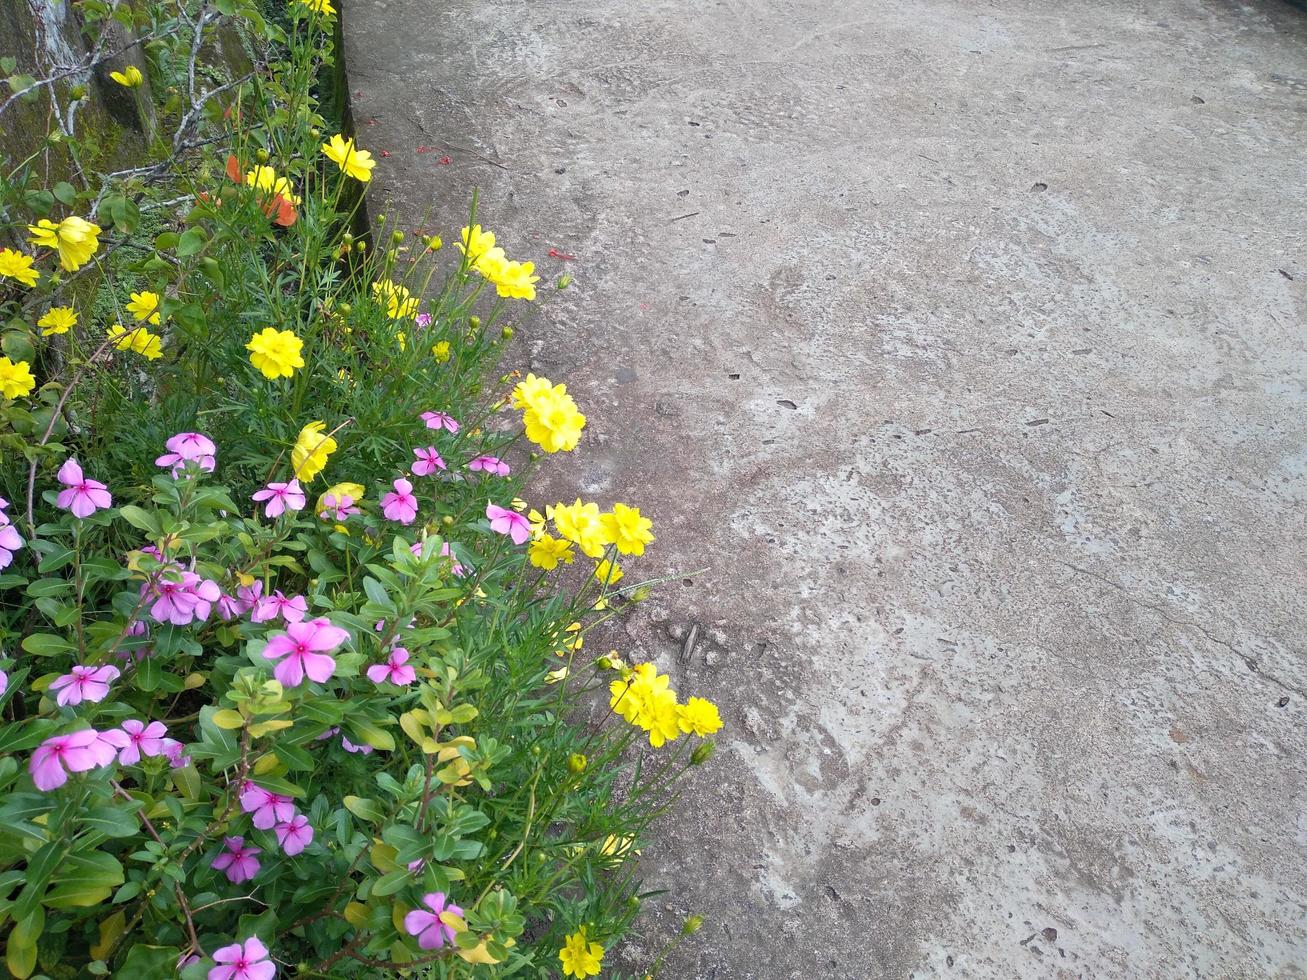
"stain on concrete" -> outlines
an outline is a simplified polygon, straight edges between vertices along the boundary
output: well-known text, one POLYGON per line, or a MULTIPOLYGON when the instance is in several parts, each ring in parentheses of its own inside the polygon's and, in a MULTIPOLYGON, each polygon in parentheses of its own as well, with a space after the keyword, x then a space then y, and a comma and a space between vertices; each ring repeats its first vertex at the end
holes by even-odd
POLYGON ((346 42, 362 145, 389 152, 372 192, 415 225, 428 210, 443 229, 460 227, 471 188, 481 188, 483 221, 551 277, 568 271, 576 281, 521 320, 516 363, 565 379, 591 419, 581 454, 546 466, 536 495, 625 499, 656 517, 658 539, 639 571, 676 578, 605 642, 657 660, 679 687, 716 698, 728 722, 718 758, 646 853, 649 887, 666 889, 623 954, 636 970, 696 911, 708 924, 668 962, 668 978, 1302 976, 1307 957, 1307 835, 1304 508, 1307 503, 1307 210, 1306 15, 1284 3, 1177 0, 1085 4, 787 0, 576 0, 556 2, 376 0, 347 8, 346 42), (692 622, 705 632, 688 663, 680 655, 692 622))

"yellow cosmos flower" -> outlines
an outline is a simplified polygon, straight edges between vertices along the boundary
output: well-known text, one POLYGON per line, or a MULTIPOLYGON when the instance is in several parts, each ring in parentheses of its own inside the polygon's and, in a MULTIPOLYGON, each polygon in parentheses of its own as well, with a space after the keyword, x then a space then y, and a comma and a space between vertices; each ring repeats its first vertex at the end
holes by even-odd
POLYGON ((473 268, 496 287, 497 295, 506 298, 517 298, 532 300, 536 298, 535 282, 539 280, 538 276, 533 275, 534 265, 529 262, 523 263, 507 259, 502 249, 494 248, 481 255, 474 263, 473 268))
POLYGON ((66 333, 73 327, 77 325, 78 315, 72 307, 66 306, 51 307, 37 322, 37 325, 42 328, 42 336, 52 336, 66 333))
POLYGON ((653 663, 643 663, 634 666, 625 678, 610 682, 610 707, 629 723, 647 732, 651 746, 656 748, 679 737, 681 716, 675 692, 669 688, 669 678, 665 675, 658 675, 653 663))
MULTIPOLYGON (((362 485, 352 482, 340 482, 329 487, 319 496, 316 506, 316 512, 321 516, 327 509, 326 501, 330 498, 334 507, 339 507, 344 498, 348 496, 352 502, 352 505, 356 505, 365 497, 366 490, 362 485)), ((341 525, 338 530, 346 530, 341 525)))
POLYGON ((161 316, 159 312, 160 297, 154 292, 147 291, 139 293, 131 293, 131 302, 126 304, 126 309, 139 321, 147 321, 154 325, 159 325, 161 321, 161 316))
POLYGON ((27 396, 33 389, 35 385, 35 380, 31 372, 29 363, 25 361, 13 362, 6 356, 1 356, 0 361, 0 393, 5 399, 10 399, 27 396))
POLYGON ((324 434, 325 424, 321 421, 314 421, 307 424, 302 428, 292 449, 292 465, 295 477, 306 482, 310 481, 324 469, 330 456, 337 450, 338 444, 334 438, 324 434))
POLYGON ((528 439, 548 453, 575 449, 587 421, 567 392, 565 384, 554 385, 546 378, 528 374, 526 379, 514 387, 512 395, 512 404, 523 411, 523 422, 528 439))
POLYGON ((642 517, 639 509, 618 503, 614 505, 612 513, 602 515, 600 519, 606 535, 622 554, 639 556, 644 554, 645 546, 655 540, 651 532, 652 520, 642 517))
POLYGON ((559 954, 563 975, 567 977, 584 978, 601 974, 604 949, 599 943, 587 942, 586 927, 582 926, 578 931, 566 937, 564 945, 559 954))
POLYGON ((481 225, 477 224, 470 227, 466 226, 461 229, 460 234, 461 241, 456 243, 458 248, 465 253, 474 264, 484 256, 495 250, 495 233, 482 229, 481 225))
POLYGON ((579 498, 571 505, 556 504, 553 508, 552 518, 557 534, 578 545, 581 551, 589 557, 596 559, 602 558, 605 546, 611 542, 607 537, 601 521, 598 505, 592 502, 584 503, 579 498))
POLYGON ((162 338, 143 326, 138 326, 128 329, 118 323, 108 329, 107 336, 111 339, 113 347, 120 351, 132 351, 150 360, 158 359, 162 354, 162 338))
POLYGON ((278 175, 272 167, 264 165, 257 165, 245 175, 245 184, 260 191, 269 197, 281 196, 294 205, 299 205, 302 199, 293 193, 293 185, 286 177, 278 175))
POLYGON ((130 65, 122 72, 115 71, 110 73, 110 78, 121 86, 128 88, 136 88, 142 85, 144 81, 144 77, 140 69, 133 65, 130 65))
POLYGON ((39 272, 33 267, 33 258, 25 254, 6 248, 0 248, 0 278, 12 278, 29 287, 36 284, 40 276, 39 272))
POLYGON ((295 369, 305 367, 305 362, 301 354, 303 343, 292 331, 279 331, 269 327, 254 335, 245 346, 250 352, 250 363, 269 379, 292 376, 295 369))
POLYGON ((717 707, 713 702, 697 697, 689 697, 685 704, 678 707, 678 724, 682 732, 695 734, 700 737, 705 737, 713 734, 720 730, 723 724, 717 707))
POLYGON ((441 341, 432 346, 432 354, 437 363, 445 363, 449 361, 451 356, 451 347, 449 341, 441 341))
POLYGON ((29 225, 28 229, 31 234, 29 241, 34 245, 56 249, 59 255, 61 267, 67 271, 75 271, 88 262, 98 248, 98 237, 102 231, 100 227, 77 216, 70 216, 57 223, 43 218, 35 225, 29 225))
POLYGON ((386 305, 388 317, 393 320, 412 318, 417 314, 419 307, 419 300, 412 297, 410 292, 405 286, 386 280, 374 282, 371 287, 373 294, 378 300, 386 305))
POLYGON ((609 560, 603 560, 596 565, 594 576, 601 584, 612 585, 624 578, 624 572, 618 564, 609 560))
POLYGON ((559 563, 572 564, 574 557, 570 543, 566 540, 553 538, 547 534, 532 542, 528 550, 528 556, 531 564, 535 567, 548 571, 555 569, 559 563))
POLYGON ((314 12, 324 16, 333 16, 336 12, 335 8, 331 5, 330 0, 295 0, 293 1, 305 7, 314 12))
POLYGON ((371 172, 375 164, 369 151, 357 149, 353 139, 346 139, 340 134, 336 134, 326 143, 322 144, 322 152, 331 160, 337 164, 340 170, 348 176, 365 183, 371 179, 371 172))

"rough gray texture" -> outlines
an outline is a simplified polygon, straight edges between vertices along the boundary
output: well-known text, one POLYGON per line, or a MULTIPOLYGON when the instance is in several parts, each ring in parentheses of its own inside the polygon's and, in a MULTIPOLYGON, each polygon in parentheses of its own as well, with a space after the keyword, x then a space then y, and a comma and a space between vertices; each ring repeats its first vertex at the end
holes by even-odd
POLYGON ((456 229, 472 186, 482 187, 482 215, 511 251, 578 280, 524 327, 519 362, 567 383, 591 418, 581 453, 549 465, 538 496, 630 500, 657 518, 658 544, 636 568, 648 576, 699 569, 629 624, 628 650, 672 669, 676 688, 715 697, 724 707, 723 751, 648 854, 651 884, 672 889, 629 952, 649 954, 695 909, 709 924, 669 962, 667 978, 1303 976, 1307 955, 1307 833, 1304 515, 1307 510, 1306 15, 1281 3, 826 0, 366 0, 347 10, 348 61, 362 145, 385 151, 374 189, 414 224, 433 202, 435 224, 456 229), (677 634, 697 618, 710 636, 688 669, 676 664, 677 634))

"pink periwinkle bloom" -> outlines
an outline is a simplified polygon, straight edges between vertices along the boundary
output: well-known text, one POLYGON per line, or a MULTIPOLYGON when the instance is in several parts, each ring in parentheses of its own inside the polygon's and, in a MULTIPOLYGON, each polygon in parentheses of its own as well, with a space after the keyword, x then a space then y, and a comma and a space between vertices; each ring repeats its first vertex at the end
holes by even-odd
POLYGON ((356 745, 342 734, 341 739, 343 748, 350 753, 356 753, 366 755, 372 754, 374 750, 373 746, 365 745, 356 745))
POLYGON ((461 917, 465 914, 460 907, 448 902, 446 895, 442 892, 424 894, 422 901, 427 908, 418 908, 407 913, 404 920, 404 926, 407 933, 417 938, 419 946, 426 951, 440 948, 447 943, 454 944, 457 932, 451 927, 440 920, 440 915, 445 911, 461 917))
POLYGON ((85 729, 48 738, 39 745, 33 753, 29 765, 29 772, 37 789, 48 792, 66 783, 69 773, 85 771, 111 763, 116 753, 112 746, 101 740, 100 734, 93 729, 85 729))
POLYGON ((70 672, 55 679, 49 686, 49 691, 57 691, 56 702, 62 706, 79 704, 84 701, 91 702, 100 702, 108 695, 110 683, 120 676, 119 669, 111 665, 89 666, 77 665, 72 667, 70 672))
POLYGON ((425 329, 430 327, 433 319, 431 314, 426 312, 416 314, 415 323, 419 329, 425 329))
POLYGON ((288 856, 294 856, 300 853, 312 842, 314 835, 313 829, 304 815, 298 814, 289 820, 278 823, 274 829, 276 837, 284 852, 288 856))
POLYGON ((80 519, 85 519, 97 510, 112 507, 112 499, 105 484, 85 477, 79 464, 75 458, 68 458, 60 468, 56 476, 64 488, 58 495, 56 503, 59 508, 67 510, 80 519))
POLYGON ((333 675, 336 661, 327 654, 348 640, 350 634, 346 630, 332 625, 326 618, 318 618, 310 621, 288 624, 286 632, 275 636, 267 642, 262 654, 266 659, 279 661, 274 670, 274 677, 286 687, 295 687, 302 683, 306 675, 312 681, 323 683, 333 675))
POLYGON ((368 679, 378 684, 388 681, 398 686, 403 686, 413 683, 416 679, 416 674, 414 668, 406 663, 410 658, 409 651, 403 647, 397 647, 392 648, 385 663, 371 665, 366 672, 368 679))
POLYGON ((167 731, 166 727, 161 721, 152 721, 148 725, 137 719, 128 719, 122 723, 121 728, 129 742, 119 750, 118 757, 119 764, 130 765, 138 763, 142 757, 156 757, 164 754, 164 742, 167 731))
POLYGON ((0 697, 7 691, 8 683, 8 677, 6 672, 0 669, 0 697))
POLYGON ((275 620, 279 615, 287 624, 301 622, 307 614, 307 602, 304 596, 286 597, 279 589, 272 594, 258 600, 250 617, 252 622, 259 623, 275 620))
POLYGON ((282 515, 286 510, 299 511, 306 505, 306 496, 297 479, 286 482, 272 482, 262 489, 253 494, 252 499, 257 502, 265 502, 265 516, 270 519, 274 519, 282 515))
POLYGON ((180 581, 172 581, 162 576, 142 585, 142 596, 153 593, 154 599, 149 611, 152 618, 159 622, 182 626, 198 621, 202 622, 208 619, 214 603, 222 599, 222 592, 217 583, 190 571, 182 571, 180 575, 180 581))
POLYGON ((249 586, 238 586, 234 595, 223 594, 216 604, 219 615, 225 620, 235 619, 255 609, 262 598, 263 584, 262 580, 257 580, 249 586))
POLYGON ((354 506, 354 498, 347 494, 341 494, 338 498, 336 494, 327 493, 321 497, 319 515, 322 519, 343 522, 350 516, 361 513, 360 509, 354 506))
POLYGON ((190 757, 185 753, 186 746, 178 740, 171 738, 163 738, 162 743, 163 755, 169 760, 170 768, 182 768, 190 763, 190 757))
POLYGON ((510 509, 506 509, 493 504, 487 504, 486 515, 490 522, 491 530, 509 536, 514 543, 519 545, 525 543, 531 536, 530 523, 526 517, 510 509))
POLYGON ((252 814, 253 823, 256 828, 265 830, 270 829, 279 823, 291 820, 295 815, 296 809, 291 798, 267 790, 251 782, 247 782, 243 787, 240 798, 240 804, 244 812, 252 814))
POLYGON ((12 563, 14 553, 23 547, 24 541, 16 529, 12 525, 7 515, 0 513, 0 569, 6 568, 12 563))
POLYGON ((509 465, 496 456, 488 455, 482 455, 473 459, 467 464, 467 468, 472 471, 479 471, 503 477, 509 476, 510 470, 509 465))
MULTIPOLYGON (((153 648, 148 646, 132 646, 126 648, 120 647, 114 651, 114 657, 122 662, 138 662, 153 655, 153 648)), ((150 633, 149 626, 144 620, 136 619, 130 621, 125 632, 125 638, 133 638, 149 637, 150 633)))
POLYGON ((198 953, 184 952, 178 956, 176 968, 179 973, 192 964, 200 962, 201 958, 198 953))
POLYGON ((413 488, 411 482, 404 478, 400 478, 393 481, 394 491, 386 494, 381 498, 382 513, 387 519, 403 524, 409 524, 413 522, 416 516, 418 508, 418 501, 412 492, 413 488))
POLYGON ((237 884, 252 879, 261 868, 256 856, 261 853, 261 848, 245 845, 243 836, 224 837, 224 850, 212 861, 212 867, 225 873, 230 882, 237 884))
POLYGON ((213 957, 217 965, 208 971, 207 980, 273 980, 276 973, 276 964, 268 959, 268 950, 257 937, 251 937, 243 942, 222 947, 214 952, 213 957))
POLYGON ((206 436, 200 433, 185 432, 176 434, 167 440, 165 445, 169 452, 156 458, 156 465, 163 467, 170 467, 174 478, 180 475, 185 469, 188 463, 195 463, 203 472, 214 472, 216 445, 206 436))
POLYGON ((445 429, 455 434, 459 431, 460 425, 453 417, 443 412, 430 411, 422 413, 421 417, 424 421, 428 428, 435 430, 445 429))
POLYGON ((412 465, 411 472, 417 477, 433 475, 437 470, 446 470, 446 464, 434 446, 416 448, 413 450, 416 460, 412 465))

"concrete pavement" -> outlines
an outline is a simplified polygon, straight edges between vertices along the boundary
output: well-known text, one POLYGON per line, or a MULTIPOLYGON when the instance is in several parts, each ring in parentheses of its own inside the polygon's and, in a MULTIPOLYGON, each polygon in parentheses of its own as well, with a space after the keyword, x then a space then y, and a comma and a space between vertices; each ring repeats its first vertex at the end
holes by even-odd
POLYGON ((612 643, 671 670, 676 688, 716 698, 727 722, 719 756, 646 854, 650 887, 666 888, 624 954, 636 966, 697 910, 708 924, 669 961, 665 978, 1307 976, 1307 568, 1307 206, 1307 13, 1273 0, 1105 0, 1096 4, 1021 0, 566 0, 354 0, 345 11, 347 65, 361 145, 381 152, 373 201, 392 200, 405 221, 459 228, 472 187, 482 188, 481 218, 519 255, 577 280, 523 324, 515 363, 566 382, 591 421, 576 457, 549 461, 534 498, 628 500, 655 518, 658 541, 637 570, 676 575, 612 643), (706 637, 688 667, 676 658, 685 628, 698 620, 706 637))

